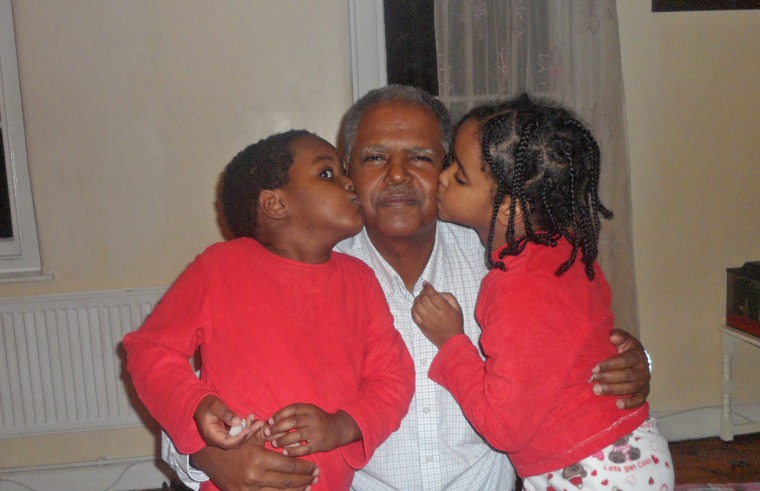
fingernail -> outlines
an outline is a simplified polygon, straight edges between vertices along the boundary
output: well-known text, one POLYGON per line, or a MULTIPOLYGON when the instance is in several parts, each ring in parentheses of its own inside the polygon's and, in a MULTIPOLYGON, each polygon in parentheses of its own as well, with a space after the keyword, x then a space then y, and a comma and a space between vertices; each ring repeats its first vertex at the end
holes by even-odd
POLYGON ((592 389, 595 395, 601 395, 602 393, 602 389, 601 385, 597 384, 595 384, 592 389))
POLYGON ((618 399, 616 402, 616 407, 619 409, 624 409, 624 404, 622 400, 618 399))
POLYGON ((592 373, 594 374, 598 374, 600 372, 600 368, 599 365, 597 365, 592 369, 592 373))

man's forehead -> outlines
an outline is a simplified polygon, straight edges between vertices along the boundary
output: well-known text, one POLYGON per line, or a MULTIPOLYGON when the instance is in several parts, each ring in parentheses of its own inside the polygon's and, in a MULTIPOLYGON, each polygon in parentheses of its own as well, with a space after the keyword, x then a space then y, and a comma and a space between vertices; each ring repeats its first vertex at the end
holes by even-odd
POLYGON ((441 136, 441 130, 438 119, 430 109, 424 106, 415 104, 384 103, 374 106, 365 112, 358 125, 357 134, 371 138, 384 137, 391 133, 396 137, 403 137, 416 138, 427 137, 433 140, 439 140, 441 136))

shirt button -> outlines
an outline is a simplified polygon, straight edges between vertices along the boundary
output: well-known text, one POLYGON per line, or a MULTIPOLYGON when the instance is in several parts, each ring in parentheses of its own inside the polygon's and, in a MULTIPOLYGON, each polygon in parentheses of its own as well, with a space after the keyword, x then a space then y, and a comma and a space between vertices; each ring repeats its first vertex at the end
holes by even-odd
POLYGON ((427 366, 428 364, 428 363, 427 359, 422 359, 421 362, 422 366, 427 366))
POLYGON ((426 459, 427 464, 428 463, 432 463, 434 459, 432 456, 428 456, 426 459))
POLYGON ((423 413, 427 414, 430 413, 430 409, 429 407, 425 407, 424 409, 423 407, 423 413))

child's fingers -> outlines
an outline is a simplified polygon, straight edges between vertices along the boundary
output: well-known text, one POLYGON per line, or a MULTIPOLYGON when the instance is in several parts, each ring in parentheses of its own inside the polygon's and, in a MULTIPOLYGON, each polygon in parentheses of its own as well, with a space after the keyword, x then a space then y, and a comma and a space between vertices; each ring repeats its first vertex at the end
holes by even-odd
POLYGON ((447 292, 442 294, 442 297, 446 300, 448 304, 456 310, 456 311, 461 312, 462 310, 456 298, 453 294, 447 292))

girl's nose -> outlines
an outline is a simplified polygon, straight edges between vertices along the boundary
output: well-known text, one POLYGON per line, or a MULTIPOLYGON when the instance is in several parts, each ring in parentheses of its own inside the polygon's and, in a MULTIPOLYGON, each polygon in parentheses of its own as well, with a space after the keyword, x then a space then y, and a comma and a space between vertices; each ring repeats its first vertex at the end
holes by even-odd
POLYGON ((347 191, 355 192, 355 188, 353 182, 350 178, 344 176, 345 181, 344 184, 344 189, 349 190, 347 191))
POLYGON ((439 184, 444 187, 448 187, 449 181, 450 183, 450 177, 453 167, 454 166, 449 166, 449 167, 443 170, 439 175, 439 184))

